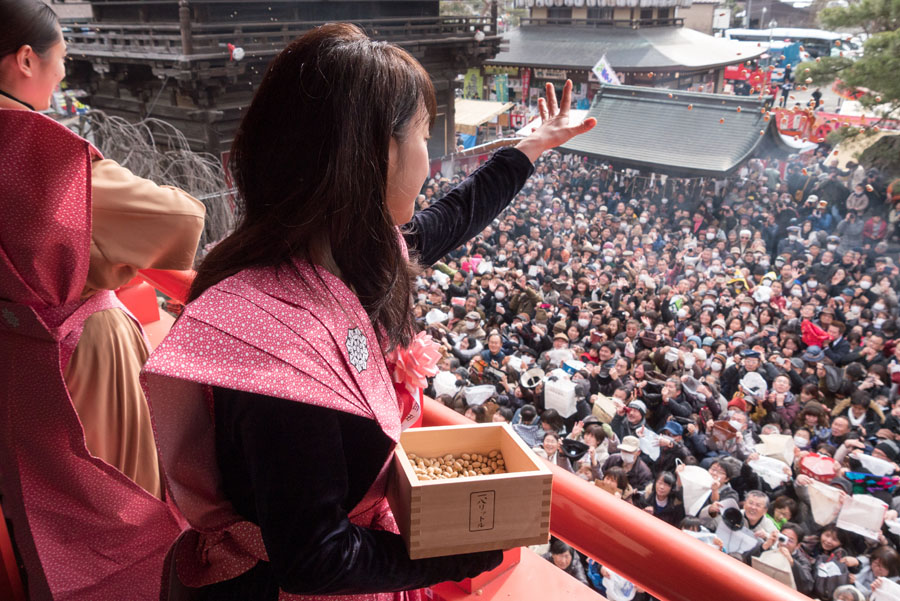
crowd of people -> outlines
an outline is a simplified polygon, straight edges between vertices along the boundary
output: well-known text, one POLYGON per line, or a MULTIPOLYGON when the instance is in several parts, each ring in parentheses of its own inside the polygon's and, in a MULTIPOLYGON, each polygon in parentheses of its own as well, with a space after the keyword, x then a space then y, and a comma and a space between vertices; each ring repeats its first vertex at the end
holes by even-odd
MULTIPOLYGON (((777 553, 788 563, 794 588, 818 600, 858 601, 900 581, 897 514, 900 467, 900 353, 898 319, 900 184, 853 163, 840 170, 823 150, 782 160, 752 160, 735 175, 722 179, 646 177, 554 151, 537 160, 534 173, 504 213, 468 243, 417 276, 416 322, 442 345, 443 359, 427 393, 475 421, 506 421, 538 454, 665 521, 751 564, 777 553), (824 483, 849 495, 875 497, 886 515, 873 533, 813 510, 824 483), (696 495, 697 468, 709 473, 712 483, 696 495), (751 531, 751 543, 735 544, 725 534, 751 531), (780 454, 781 467, 773 476, 770 458, 780 454)), ((647 596, 606 568, 584 558, 560 541, 554 541, 546 557, 612 599, 647 596)), ((416 203, 427 208, 466 175, 461 173, 430 178, 416 203)))

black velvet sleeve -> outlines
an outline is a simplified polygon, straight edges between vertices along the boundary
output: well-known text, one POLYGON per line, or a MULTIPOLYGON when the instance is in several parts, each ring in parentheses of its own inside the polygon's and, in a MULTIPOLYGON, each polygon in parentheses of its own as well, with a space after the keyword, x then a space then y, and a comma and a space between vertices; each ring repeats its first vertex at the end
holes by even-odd
MULTIPOLYGON (((244 517, 259 524, 270 561, 246 576, 268 582, 262 589, 270 590, 275 583, 286 592, 298 594, 354 594, 415 589, 443 581, 464 579, 500 565, 500 551, 411 561, 400 535, 356 526, 349 521, 348 514, 368 490, 394 445, 374 421, 342 412, 264 396, 230 390, 215 389, 217 455, 226 494, 244 517)), ((244 595, 256 587, 243 581, 244 595)))
POLYGON ((423 265, 432 265, 449 252, 465 243, 485 228, 509 203, 522 187, 533 171, 533 167, 528 157, 516 148, 505 148, 498 151, 484 164, 445 196, 426 209, 417 213, 403 229, 407 245, 419 253, 419 262, 423 265))

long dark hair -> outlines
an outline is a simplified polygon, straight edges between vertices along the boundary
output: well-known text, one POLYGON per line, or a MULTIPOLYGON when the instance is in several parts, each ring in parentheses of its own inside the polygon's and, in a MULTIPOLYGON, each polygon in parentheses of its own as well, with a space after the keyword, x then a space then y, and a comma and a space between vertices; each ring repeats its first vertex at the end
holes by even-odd
POLYGON ((0 30, 0 59, 10 54, 16 53, 22 46, 30 45, 40 56, 61 40, 57 15, 49 6, 40 0, 1 0, 0 5, 0 23, 4 23, 0 30))
POLYGON ((216 283, 248 267, 288 265, 294 257, 315 261, 317 248, 329 249, 343 280, 354 290, 385 346, 407 345, 413 333, 411 294, 417 269, 415 258, 403 259, 398 233, 385 203, 390 140, 400 141, 426 112, 432 123, 437 112, 434 91, 428 74, 410 55, 395 45, 370 40, 358 27, 348 24, 331 24, 315 28, 290 44, 270 65, 241 124, 232 147, 231 169, 243 203, 243 216, 235 231, 212 250, 200 266, 190 294, 191 300, 216 283))

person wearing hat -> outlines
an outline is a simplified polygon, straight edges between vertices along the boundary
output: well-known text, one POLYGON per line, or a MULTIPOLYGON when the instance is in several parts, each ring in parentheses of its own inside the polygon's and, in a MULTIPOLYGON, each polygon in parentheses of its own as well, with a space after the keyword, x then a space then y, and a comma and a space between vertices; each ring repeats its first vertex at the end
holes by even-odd
POLYGON ((526 277, 523 275, 513 281, 513 286, 508 304, 510 311, 514 314, 519 313, 534 314, 537 306, 543 302, 541 295, 532 287, 528 286, 526 277))
POLYGON ((611 421, 610 425, 617 437, 621 440, 628 436, 632 436, 636 435, 638 431, 646 425, 645 419, 647 412, 647 406, 642 400, 633 400, 626 405, 619 397, 622 393, 617 390, 613 398, 617 408, 616 414, 611 421))
POLYGON ((767 390, 767 384, 760 374, 753 372, 749 372, 742 377, 738 385, 738 389, 728 403, 727 407, 730 409, 735 409, 743 413, 751 413, 755 422, 765 416, 766 410, 760 405, 765 398, 767 390))
POLYGON ((778 243, 777 250, 777 255, 789 254, 793 256, 803 255, 806 251, 806 248, 803 244, 800 238, 801 228, 797 225, 790 225, 785 229, 788 235, 778 243))
POLYGON ((559 331, 553 334, 553 350, 558 350, 567 349, 569 344, 569 338, 565 332, 566 331, 559 331))
POLYGON ((486 333, 482 327, 482 316, 476 311, 472 310, 465 314, 464 318, 460 320, 453 326, 452 331, 457 334, 461 334, 472 337, 479 341, 484 340, 486 333))
POLYGON ((688 453, 683 441, 684 428, 678 421, 670 420, 665 424, 661 430, 658 442, 660 450, 660 454, 656 461, 651 465, 651 470, 655 477, 665 472, 674 473, 679 462, 686 464, 688 453))
POLYGON ((739 354, 735 363, 726 368, 721 378, 721 392, 726 399, 732 399, 738 391, 738 386, 741 380, 749 373, 759 371, 761 364, 761 357, 759 352, 753 349, 745 348, 739 354))
POLYGON ((617 453, 612 454, 604 464, 602 469, 604 473, 615 467, 621 467, 626 471, 628 482, 635 490, 642 490, 653 481, 653 475, 650 469, 641 457, 640 442, 638 438, 630 435, 624 437, 618 446, 617 453))
POLYGON ((825 200, 816 200, 812 213, 806 218, 811 221, 813 230, 817 232, 823 232, 830 233, 834 225, 833 217, 828 210, 828 202, 825 200))
POLYGON ((717 339, 723 339, 726 334, 726 322, 720 318, 713 321, 711 325, 712 331, 713 336, 717 339))

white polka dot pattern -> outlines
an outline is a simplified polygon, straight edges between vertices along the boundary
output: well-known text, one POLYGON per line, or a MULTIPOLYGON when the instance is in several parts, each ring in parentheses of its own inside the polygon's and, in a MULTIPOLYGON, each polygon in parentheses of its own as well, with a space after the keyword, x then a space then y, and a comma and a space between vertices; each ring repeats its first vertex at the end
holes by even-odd
MULTIPOLYGON (((376 420, 387 435, 397 442, 400 432, 400 409, 382 352, 371 352, 380 348, 370 321, 355 295, 337 278, 324 270, 299 261, 288 267, 246 270, 214 286, 191 304, 145 366, 143 377, 168 484, 177 504, 196 532, 179 544, 175 554, 177 571, 183 583, 194 586, 222 581, 241 574, 266 557, 258 527, 242 521, 221 492, 216 464, 209 387, 218 386, 278 397, 354 414, 376 420)), ((356 524, 397 531, 384 495, 389 465, 388 456, 378 479, 349 517, 356 524)), ((418 592, 371 595, 312 597, 282 594, 279 599, 365 600, 382 601, 420 598, 418 592)))

